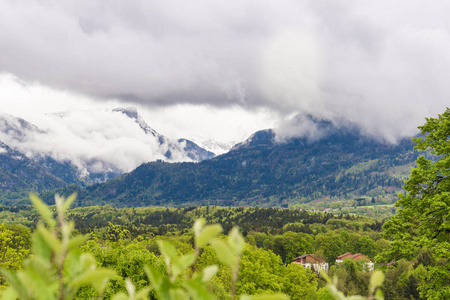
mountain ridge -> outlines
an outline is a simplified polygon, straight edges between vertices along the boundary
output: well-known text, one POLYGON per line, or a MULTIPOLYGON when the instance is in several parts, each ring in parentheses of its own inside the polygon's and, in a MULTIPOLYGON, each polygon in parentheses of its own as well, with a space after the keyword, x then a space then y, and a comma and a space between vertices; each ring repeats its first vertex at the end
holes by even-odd
POLYGON ((257 131, 246 141, 237 145, 227 153, 199 163, 173 163, 155 162, 142 164, 132 172, 120 176, 105 183, 92 186, 85 189, 69 188, 62 190, 64 194, 76 189, 79 193, 79 204, 111 204, 117 206, 144 206, 151 205, 174 206, 205 205, 226 205, 279 206, 287 207, 324 198, 331 200, 353 198, 371 195, 376 197, 388 194, 392 196, 401 189, 404 180, 393 170, 408 169, 413 165, 417 157, 411 140, 402 140, 396 145, 387 144, 362 135, 353 129, 349 128, 340 129, 334 128, 321 139, 293 138, 282 143, 276 141, 276 133, 272 130, 257 131))

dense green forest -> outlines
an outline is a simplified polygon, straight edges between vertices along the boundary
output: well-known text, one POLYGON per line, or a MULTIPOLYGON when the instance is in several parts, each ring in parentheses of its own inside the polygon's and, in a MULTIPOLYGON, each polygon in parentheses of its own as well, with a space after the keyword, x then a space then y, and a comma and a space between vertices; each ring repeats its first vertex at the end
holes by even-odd
MULTIPOLYGON (((149 282, 142 266, 148 263, 164 270, 164 261, 158 248, 157 240, 164 240, 172 243, 181 255, 194 251, 192 227, 196 219, 203 218, 209 224, 220 223, 226 236, 236 224, 248 244, 243 252, 236 295, 281 292, 291 295, 291 299, 333 299, 325 287, 325 281, 313 270, 305 269, 291 260, 305 253, 318 255, 330 264, 330 274, 339 277, 338 288, 348 295, 356 294, 367 295, 368 291, 370 272, 364 271, 364 265, 353 261, 346 261, 342 264, 335 264, 336 257, 347 252, 362 253, 373 260, 384 250, 390 248, 390 242, 382 237, 383 220, 359 216, 308 212, 296 209, 237 207, 198 207, 176 208, 147 207, 137 208, 114 208, 110 206, 75 207, 67 212, 68 219, 75 222, 75 234, 85 234, 89 237, 82 249, 95 257, 99 267, 114 269, 120 276, 109 283, 105 293, 106 299, 119 291, 126 291, 124 278, 130 278, 138 289, 148 286, 149 282)), ((13 235, 14 239, 1 245, 3 253, 8 253, 2 267, 18 269, 30 250, 30 237, 40 219, 37 211, 29 205, 0 207, 0 222, 4 224, 0 229, 3 235, 13 235)), ((382 287, 387 299, 420 299, 417 287, 426 274, 426 266, 433 263, 427 256, 427 252, 418 252, 411 262, 399 261, 401 273, 398 268, 385 270, 388 279, 382 287)), ((219 299, 227 299, 229 295, 230 270, 222 269, 208 285, 208 290, 219 299)), ((209 245, 199 255, 197 265, 222 264, 209 245)), ((79 291, 80 299, 95 292, 87 287, 79 291)), ((376 268, 385 268, 380 263, 376 268)))

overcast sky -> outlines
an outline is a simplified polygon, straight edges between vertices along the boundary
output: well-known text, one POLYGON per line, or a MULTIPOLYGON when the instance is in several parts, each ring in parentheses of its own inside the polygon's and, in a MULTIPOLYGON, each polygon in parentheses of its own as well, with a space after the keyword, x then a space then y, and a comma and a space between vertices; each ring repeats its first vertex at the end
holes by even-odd
POLYGON ((276 127, 286 135, 301 135, 309 123, 300 121, 302 115, 310 114, 340 123, 354 123, 366 133, 392 141, 399 137, 412 135, 425 118, 443 112, 450 100, 450 17, 450 1, 366 1, 356 0, 342 1, 232 0, 224 1, 78 0, 12 0, 0 2, 0 106, 2 111, 24 117, 39 113, 95 107, 137 106, 148 124, 168 136, 212 138, 222 141, 239 141, 258 129, 276 127))

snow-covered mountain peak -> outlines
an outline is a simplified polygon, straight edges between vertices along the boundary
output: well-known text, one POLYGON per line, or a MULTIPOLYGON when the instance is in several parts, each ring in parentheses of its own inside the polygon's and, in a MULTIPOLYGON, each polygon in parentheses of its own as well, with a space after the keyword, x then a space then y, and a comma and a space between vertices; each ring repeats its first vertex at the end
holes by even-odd
POLYGON ((147 134, 151 134, 154 136, 159 138, 159 139, 163 138, 163 136, 150 127, 139 114, 136 107, 129 107, 127 108, 119 108, 113 109, 113 112, 118 112, 124 114, 135 121, 147 134))
POLYGON ((112 112, 119 112, 123 113, 129 117, 133 119, 139 120, 138 119, 138 112, 136 107, 130 107, 124 108, 120 107, 112 110, 114 111, 112 112))
POLYGON ((28 122, 23 119, 15 117, 11 115, 3 113, 0 113, 0 140, 7 142, 13 140, 26 141, 27 137, 33 134, 40 133, 42 134, 46 132, 41 130, 36 126, 28 122))
POLYGON ((225 142, 217 141, 210 138, 196 137, 191 140, 196 143, 201 147, 207 150, 216 154, 216 155, 220 155, 228 152, 237 142, 233 141, 229 142, 225 142))

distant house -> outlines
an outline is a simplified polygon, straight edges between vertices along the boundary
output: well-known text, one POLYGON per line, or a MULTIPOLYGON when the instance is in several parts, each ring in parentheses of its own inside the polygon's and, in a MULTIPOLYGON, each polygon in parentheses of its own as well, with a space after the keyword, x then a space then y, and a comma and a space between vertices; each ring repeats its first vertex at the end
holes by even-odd
POLYGON ((348 258, 354 255, 353 254, 353 253, 348 252, 343 254, 337 257, 339 258, 335 261, 338 263, 342 262, 344 258, 348 258))
POLYGON ((340 263, 343 262, 344 259, 351 259, 355 261, 364 261, 369 271, 373 272, 374 270, 374 264, 368 257, 361 253, 354 254, 349 252, 348 252, 338 256, 338 260, 337 258, 336 263, 340 263))
POLYGON ((321 273, 319 272, 323 270, 328 273, 329 264, 319 257, 313 254, 304 254, 304 255, 294 258, 293 262, 301 264, 304 268, 309 268, 314 267, 317 273, 321 273))

